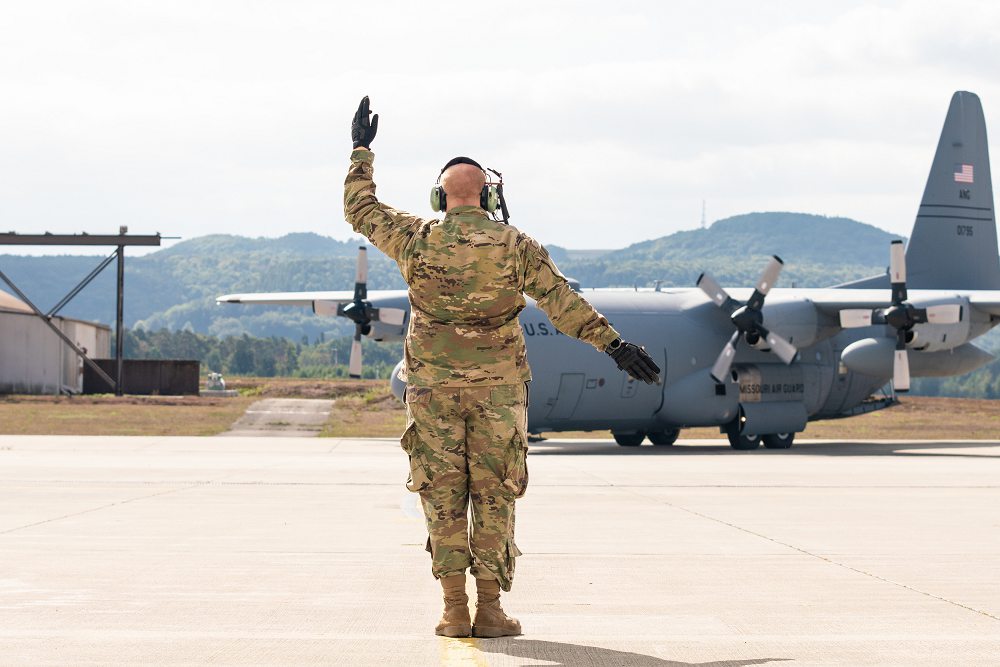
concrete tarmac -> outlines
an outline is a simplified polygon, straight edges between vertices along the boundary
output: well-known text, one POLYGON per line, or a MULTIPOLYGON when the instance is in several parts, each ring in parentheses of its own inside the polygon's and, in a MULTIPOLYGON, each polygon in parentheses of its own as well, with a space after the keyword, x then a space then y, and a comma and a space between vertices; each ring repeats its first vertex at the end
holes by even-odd
POLYGON ((518 505, 519 558, 514 590, 503 598, 506 609, 523 622, 524 637, 489 640, 449 640, 431 634, 440 610, 439 586, 431 577, 417 498, 403 489, 407 463, 396 441, 262 437, 197 438, 0 436, 0 665, 154 664, 385 665, 996 665, 1000 660, 1000 442, 797 443, 791 451, 735 452, 722 442, 683 441, 676 447, 620 448, 612 443, 548 441, 531 446, 529 492, 518 505))
POLYGON ((230 430, 219 435, 229 437, 271 437, 275 436, 298 437, 315 437, 321 432, 327 420, 334 401, 326 399, 269 398, 255 401, 233 425, 230 430))

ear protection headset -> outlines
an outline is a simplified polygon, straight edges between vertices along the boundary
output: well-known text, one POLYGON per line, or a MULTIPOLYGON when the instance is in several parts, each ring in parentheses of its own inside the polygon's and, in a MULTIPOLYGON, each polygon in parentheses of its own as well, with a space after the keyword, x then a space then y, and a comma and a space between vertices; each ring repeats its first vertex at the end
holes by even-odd
POLYGON ((460 156, 452 159, 442 168, 435 184, 432 188, 430 195, 431 209, 437 212, 447 210, 446 194, 444 189, 440 184, 441 177, 448 168, 458 164, 466 164, 471 165, 483 171, 486 181, 480 193, 480 207, 492 214, 500 207, 504 214, 503 221, 507 222, 506 208, 502 192, 502 176, 494 170, 490 170, 500 178, 499 182, 495 183, 490 181, 489 174, 480 164, 470 158, 460 156))

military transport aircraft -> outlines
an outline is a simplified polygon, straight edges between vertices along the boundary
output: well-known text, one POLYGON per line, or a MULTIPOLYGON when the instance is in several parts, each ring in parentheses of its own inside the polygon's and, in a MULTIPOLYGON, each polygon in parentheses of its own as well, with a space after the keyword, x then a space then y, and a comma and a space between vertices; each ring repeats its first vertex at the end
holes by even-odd
MULTIPOLYGON (((956 91, 950 105, 908 246, 897 240, 890 245, 888 274, 824 289, 774 289, 783 261, 772 257, 756 287, 724 289, 707 274, 698 278, 697 287, 641 291, 587 290, 586 297, 628 340, 644 345, 664 371, 659 386, 632 381, 607 356, 560 332, 532 302, 520 315, 533 375, 529 405, 529 432, 610 429, 619 445, 636 446, 647 438, 654 444, 672 445, 683 427, 719 426, 735 449, 788 448, 810 420, 841 418, 893 406, 894 395, 874 394, 891 380, 896 391, 907 391, 911 377, 957 375, 974 370, 994 358, 970 342, 1000 323, 1000 267, 984 115, 977 95, 956 91)), ((312 307, 318 315, 345 315, 357 325, 350 372, 360 374, 362 336, 384 341, 404 337, 410 308, 405 291, 366 291, 367 259, 361 248, 355 291, 224 295, 217 298, 220 303, 277 304, 312 307)), ((401 397, 400 362, 393 374, 393 391, 401 397)))

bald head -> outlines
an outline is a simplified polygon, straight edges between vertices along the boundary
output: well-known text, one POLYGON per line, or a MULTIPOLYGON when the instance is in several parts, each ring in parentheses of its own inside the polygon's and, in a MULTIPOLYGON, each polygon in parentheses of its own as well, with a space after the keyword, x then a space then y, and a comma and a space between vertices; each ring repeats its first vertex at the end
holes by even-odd
POLYGON ((445 170, 441 176, 441 184, 447 196, 447 204, 449 209, 455 206, 468 205, 480 205, 480 193, 486 182, 485 176, 482 170, 473 165, 461 163, 452 166, 445 170))

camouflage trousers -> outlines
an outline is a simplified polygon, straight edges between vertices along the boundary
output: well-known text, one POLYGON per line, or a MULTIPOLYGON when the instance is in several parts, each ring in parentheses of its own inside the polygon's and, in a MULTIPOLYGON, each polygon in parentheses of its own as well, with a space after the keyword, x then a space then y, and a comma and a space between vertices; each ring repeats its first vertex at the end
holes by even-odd
POLYGON ((438 578, 464 572, 468 568, 475 578, 498 579, 503 590, 510 591, 516 556, 521 555, 514 542, 515 500, 524 495, 528 481, 526 454, 527 388, 525 384, 476 387, 408 387, 406 393, 408 424, 400 444, 410 457, 410 474, 406 488, 420 494, 429 535, 428 546, 432 560, 432 573, 438 578))

